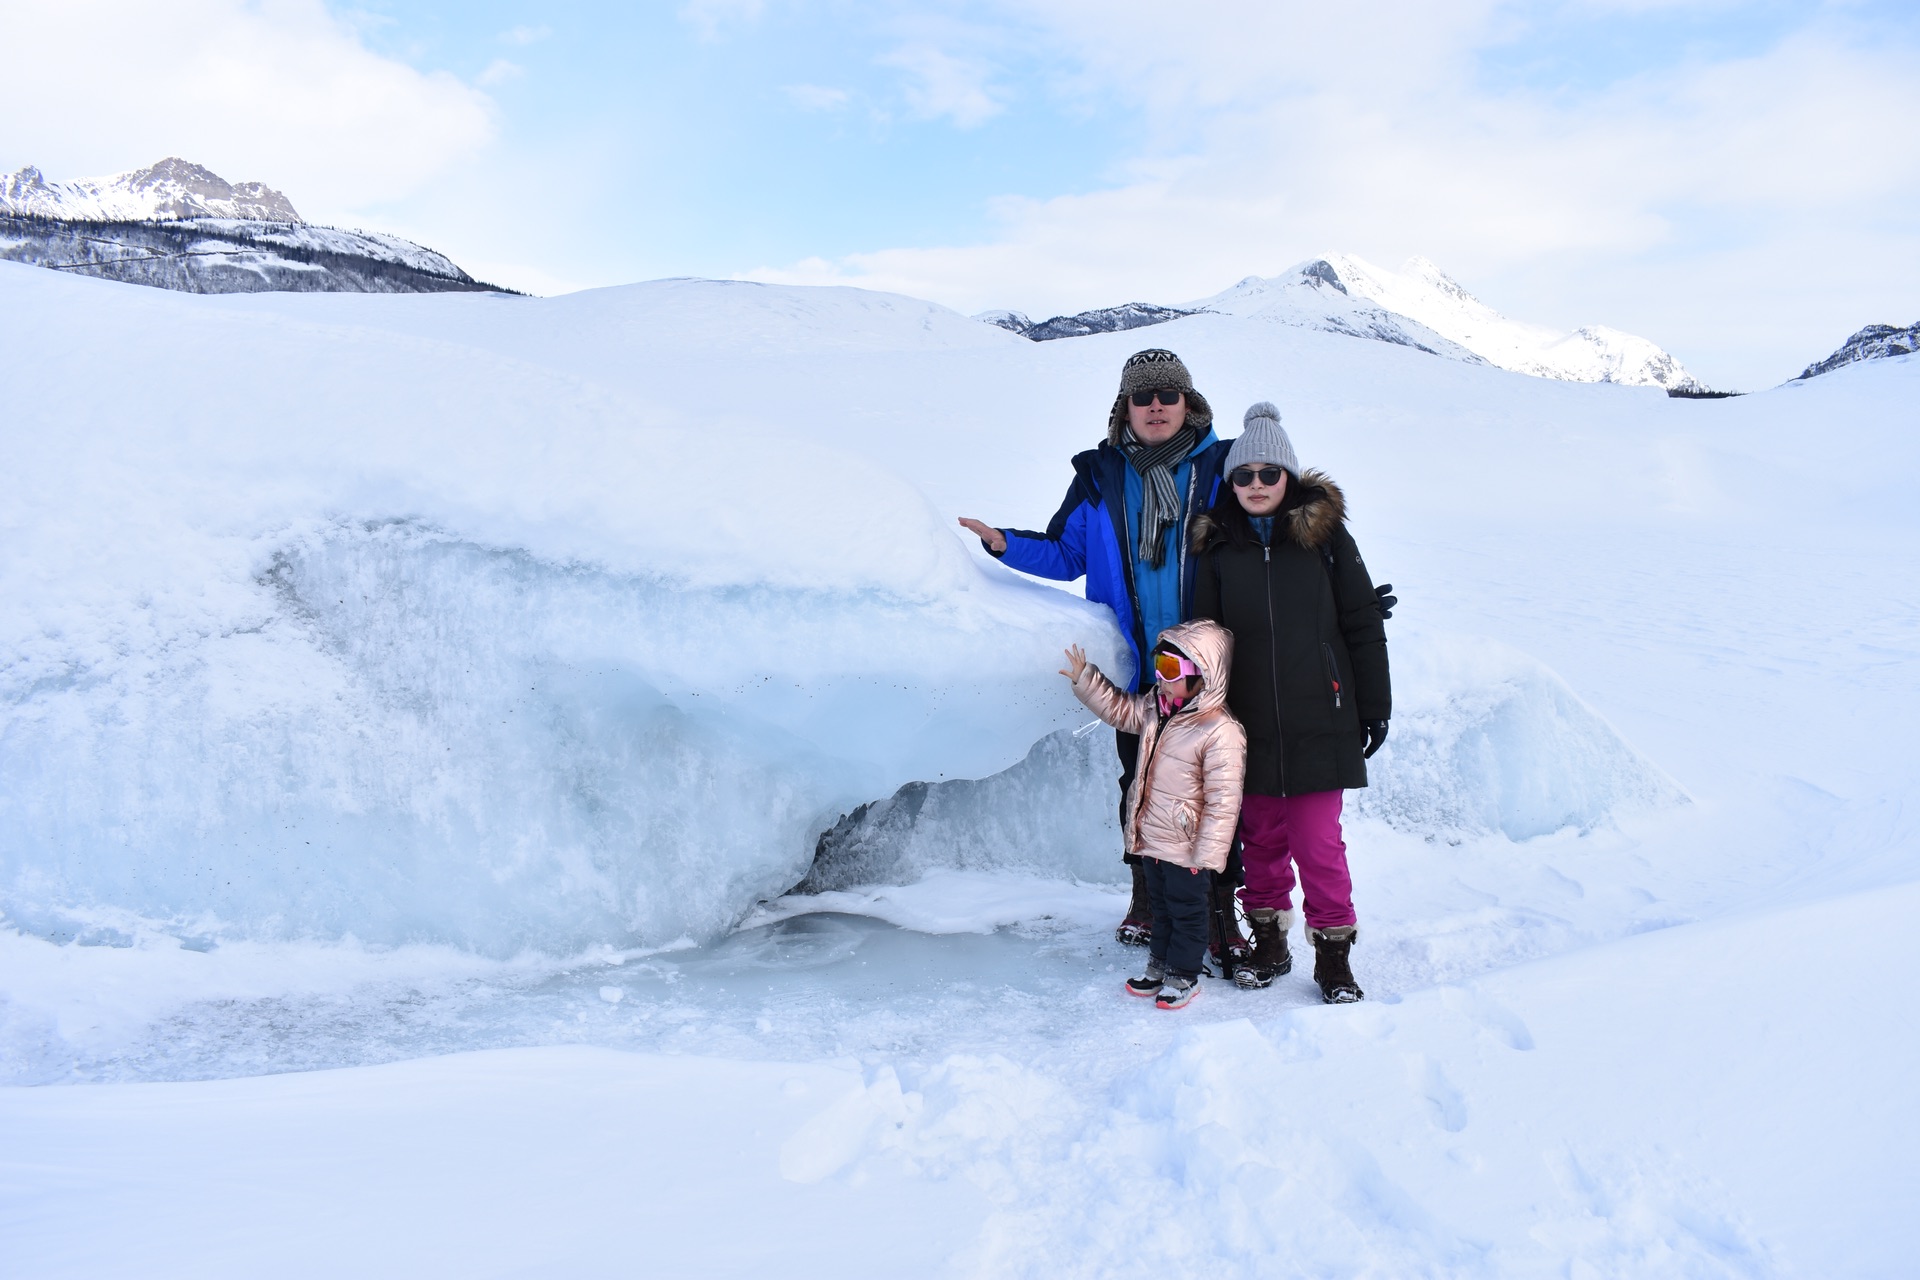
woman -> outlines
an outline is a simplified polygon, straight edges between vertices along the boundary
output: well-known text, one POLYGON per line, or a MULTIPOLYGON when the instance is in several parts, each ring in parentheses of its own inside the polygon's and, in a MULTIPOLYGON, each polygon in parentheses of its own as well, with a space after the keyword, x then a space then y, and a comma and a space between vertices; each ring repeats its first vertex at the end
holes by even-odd
POLYGON ((1367 785, 1365 762, 1386 737, 1391 702, 1382 605, 1345 523, 1344 495, 1324 473, 1301 470, 1276 408, 1264 402, 1251 407, 1225 461, 1229 484, 1209 512, 1194 522, 1189 546, 1197 561, 1193 617, 1216 620, 1235 636, 1227 704, 1248 733, 1248 754, 1239 831, 1246 884, 1240 895, 1255 936, 1252 956, 1233 971, 1241 986, 1264 987, 1292 968, 1287 942, 1296 866, 1309 935, 1316 952, 1314 977, 1326 1003, 1348 1003, 1363 997, 1348 958, 1357 932, 1340 818, 1344 789, 1367 785))

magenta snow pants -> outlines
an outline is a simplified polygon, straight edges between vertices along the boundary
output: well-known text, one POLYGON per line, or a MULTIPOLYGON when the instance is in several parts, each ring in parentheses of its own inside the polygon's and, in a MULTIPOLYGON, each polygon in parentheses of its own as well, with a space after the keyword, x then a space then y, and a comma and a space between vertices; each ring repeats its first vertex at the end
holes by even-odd
POLYGON ((1344 792, 1331 790, 1286 797, 1244 794, 1238 827, 1246 883, 1239 896, 1244 907, 1291 910, 1296 863, 1303 892, 1304 917, 1309 928, 1324 929, 1355 924, 1351 885, 1340 821, 1344 792))

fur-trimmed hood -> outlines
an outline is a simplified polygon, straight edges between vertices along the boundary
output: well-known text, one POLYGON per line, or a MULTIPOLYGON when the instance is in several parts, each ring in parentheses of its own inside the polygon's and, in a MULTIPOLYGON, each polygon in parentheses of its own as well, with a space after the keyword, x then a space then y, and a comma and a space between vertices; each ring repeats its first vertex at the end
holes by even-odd
MULTIPOLYGON (((1328 546, 1336 529, 1344 522, 1346 514, 1344 494, 1337 484, 1322 471, 1306 469, 1289 480, 1289 500, 1285 502, 1275 531, 1296 544, 1316 551, 1328 546), (1297 491, 1300 499, 1297 503, 1290 500, 1297 491)), ((1195 554, 1227 542, 1232 536, 1224 523, 1210 512, 1201 514, 1193 520, 1189 545, 1195 554)), ((1232 502, 1243 517, 1245 512, 1237 507, 1237 500, 1228 494, 1222 502, 1232 502)))

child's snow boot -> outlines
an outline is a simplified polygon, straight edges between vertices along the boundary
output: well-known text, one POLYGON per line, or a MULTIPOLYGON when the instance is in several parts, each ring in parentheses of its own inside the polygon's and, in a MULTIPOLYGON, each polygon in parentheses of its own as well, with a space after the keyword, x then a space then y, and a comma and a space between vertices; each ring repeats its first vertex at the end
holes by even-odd
POLYGON ((1156 997, 1156 1007, 1160 1009, 1180 1009, 1192 1002, 1198 996, 1199 986, 1197 977, 1184 977, 1179 975, 1169 974, 1165 979, 1156 997))
POLYGON ((1162 990, 1166 976, 1165 965, 1160 961, 1149 957, 1143 976, 1128 979, 1124 986, 1128 994, 1143 997, 1155 996, 1162 990))
POLYGON ((1125 918, 1116 931, 1116 940, 1125 945, 1148 946, 1151 941, 1152 919, 1151 908, 1147 894, 1144 864, 1135 858, 1130 864, 1132 879, 1131 901, 1125 918))
POLYGON ((1364 994, 1354 977, 1349 962, 1349 953, 1357 937, 1357 926, 1348 925, 1324 929, 1310 929, 1309 934, 1316 953, 1314 980, 1321 987, 1323 1003, 1336 1004, 1359 1002, 1364 994))
POLYGON ((1233 884, 1223 875, 1211 875, 1209 923, 1209 951, 1215 966, 1214 973, 1223 978, 1232 978, 1247 962, 1253 948, 1240 929, 1237 911, 1237 901, 1233 884))
POLYGON ((1253 948, 1246 961, 1232 971, 1237 985, 1247 989, 1267 988, 1277 977, 1290 973, 1293 964, 1287 937, 1294 918, 1293 912, 1269 908, 1252 908, 1247 912, 1253 935, 1253 948))

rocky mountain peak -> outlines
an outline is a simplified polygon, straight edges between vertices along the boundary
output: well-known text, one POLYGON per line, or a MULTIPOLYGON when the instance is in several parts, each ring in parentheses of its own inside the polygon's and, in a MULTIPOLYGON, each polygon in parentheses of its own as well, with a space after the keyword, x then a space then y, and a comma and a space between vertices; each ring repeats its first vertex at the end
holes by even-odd
POLYGON ((204 218, 298 224, 304 221, 284 194, 259 182, 230 183, 205 167, 179 157, 167 157, 150 166, 102 178, 49 183, 37 167, 29 165, 0 180, 0 212, 65 220, 121 221, 169 221, 204 218))
POLYGON ((1857 362, 1909 355, 1920 349, 1920 322, 1905 328, 1881 324, 1868 325, 1854 334, 1839 348, 1827 357, 1808 366, 1795 381, 1812 378, 1857 362))

